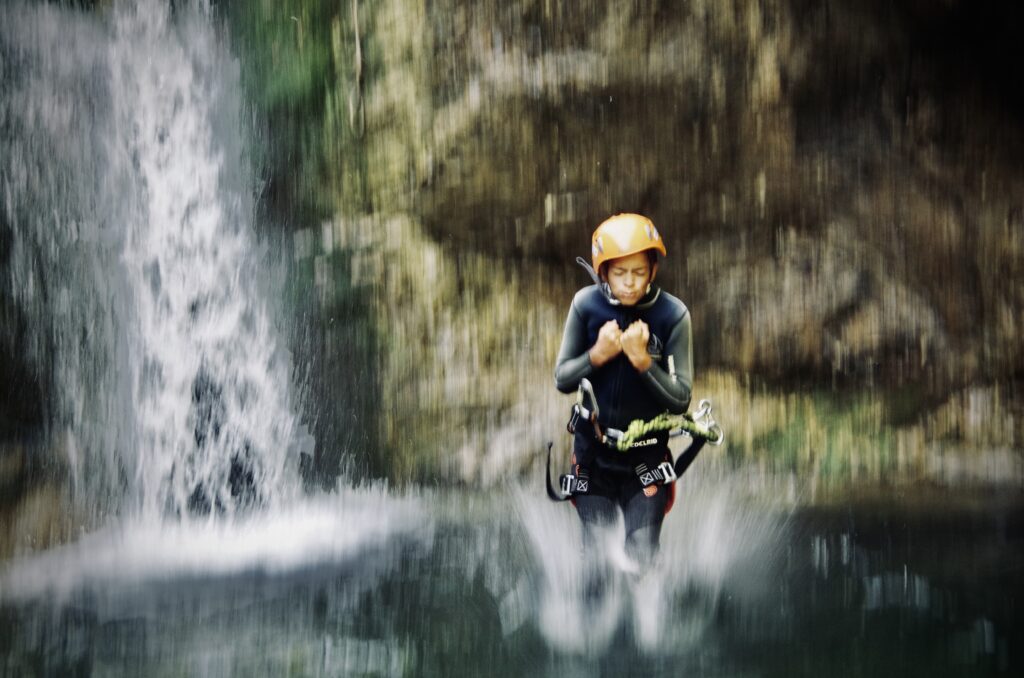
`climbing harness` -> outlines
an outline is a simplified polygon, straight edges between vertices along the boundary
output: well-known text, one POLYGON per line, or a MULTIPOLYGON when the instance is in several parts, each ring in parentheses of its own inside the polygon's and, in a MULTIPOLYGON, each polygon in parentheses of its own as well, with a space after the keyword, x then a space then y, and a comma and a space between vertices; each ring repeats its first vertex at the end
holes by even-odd
MULTIPOLYGON (((701 400, 697 412, 678 415, 663 413, 650 420, 633 420, 624 431, 608 427, 603 430, 598 421, 599 409, 591 383, 585 378, 580 381, 577 400, 573 406, 567 428, 569 433, 574 434, 581 421, 590 424, 597 440, 612 449, 623 453, 658 444, 666 439, 683 435, 691 437, 694 442, 673 462, 666 460, 652 468, 642 461, 632 468, 643 488, 657 484, 670 484, 676 481, 688 468, 705 444, 720 446, 725 438, 722 428, 713 418, 711 401, 701 400), (589 398, 590 408, 584 401, 589 398)), ((552 485, 550 467, 551 450, 554 443, 549 443, 546 474, 546 487, 548 495, 553 501, 566 501, 576 495, 589 493, 589 475, 586 469, 577 467, 575 473, 561 475, 557 489, 552 485)))
POLYGON ((613 428, 602 430, 598 422, 599 410, 593 388, 589 380, 585 378, 580 381, 577 400, 573 407, 567 429, 569 433, 575 433, 576 427, 581 420, 589 422, 593 426, 595 434, 600 442, 621 452, 651 444, 649 436, 653 433, 669 432, 669 437, 687 435, 696 439, 701 439, 716 446, 724 443, 724 433, 712 416, 712 406, 709 400, 700 401, 697 412, 678 415, 663 413, 648 421, 638 420, 631 421, 624 432, 613 428), (585 407, 584 396, 590 399, 591 407, 585 407))

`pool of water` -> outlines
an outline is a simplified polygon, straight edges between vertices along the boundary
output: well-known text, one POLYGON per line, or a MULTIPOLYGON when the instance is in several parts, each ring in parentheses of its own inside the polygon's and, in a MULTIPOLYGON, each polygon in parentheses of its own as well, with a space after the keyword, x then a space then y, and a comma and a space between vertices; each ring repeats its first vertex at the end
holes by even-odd
POLYGON ((1020 615, 1024 553, 1024 502, 1019 491, 880 493, 822 507, 802 506, 756 497, 732 480, 695 473, 680 486, 680 500, 666 522, 660 561, 654 570, 640 575, 623 558, 597 591, 582 572, 577 528, 571 507, 547 503, 538 486, 488 494, 354 490, 231 524, 121 525, 102 530, 65 547, 8 563, 0 576, 0 663, 4 675, 236 675, 353 676, 799 675, 1019 675, 1024 644, 1020 615))

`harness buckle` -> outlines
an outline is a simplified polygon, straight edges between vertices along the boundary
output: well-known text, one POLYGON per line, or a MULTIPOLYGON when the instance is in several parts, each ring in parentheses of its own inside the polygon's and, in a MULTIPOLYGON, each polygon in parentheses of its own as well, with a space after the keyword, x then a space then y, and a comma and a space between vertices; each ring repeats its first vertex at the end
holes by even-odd
POLYGON ((560 477, 560 488, 564 497, 569 497, 581 494, 585 494, 589 492, 589 477, 585 472, 581 472, 579 475, 565 474, 560 477))
POLYGON ((678 477, 675 471, 674 466, 670 461, 664 461, 657 467, 663 476, 662 480, 662 484, 668 485, 676 481, 678 477))
POLYGON ((560 477, 560 486, 563 496, 571 496, 575 487, 575 483, 576 477, 571 474, 565 474, 560 477))

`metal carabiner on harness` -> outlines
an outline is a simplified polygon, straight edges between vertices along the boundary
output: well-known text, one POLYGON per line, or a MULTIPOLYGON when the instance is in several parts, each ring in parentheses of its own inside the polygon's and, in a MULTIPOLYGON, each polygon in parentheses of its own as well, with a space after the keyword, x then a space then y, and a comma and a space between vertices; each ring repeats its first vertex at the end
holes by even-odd
POLYGON ((717 423, 712 415, 712 404, 710 400, 703 399, 699 402, 698 409, 692 416, 692 420, 703 427, 709 434, 706 439, 708 443, 714 446, 721 446, 725 438, 724 433, 720 425, 717 423))
POLYGON ((590 411, 595 419, 599 416, 600 412, 598 402, 591 383, 587 378, 581 378, 577 398, 577 404, 583 407, 583 399, 584 395, 588 395, 592 406, 590 411))
POLYGON ((592 385, 588 379, 582 377, 577 394, 577 401, 572 408, 569 422, 566 427, 569 434, 574 434, 581 418, 591 424, 598 439, 603 441, 604 437, 598 419, 600 412, 596 397, 594 393, 592 385), (586 407, 584 400, 584 395, 589 396, 591 407, 586 407))

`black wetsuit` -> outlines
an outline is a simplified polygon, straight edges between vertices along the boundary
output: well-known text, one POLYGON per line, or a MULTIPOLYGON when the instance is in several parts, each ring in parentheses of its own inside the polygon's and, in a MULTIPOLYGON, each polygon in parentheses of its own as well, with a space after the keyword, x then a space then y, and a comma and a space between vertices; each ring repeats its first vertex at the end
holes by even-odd
MULTIPOLYGON (((574 298, 568 316, 555 370, 556 387, 564 393, 574 393, 583 377, 591 381, 599 407, 600 426, 625 430, 633 419, 648 420, 666 411, 683 414, 689 406, 692 385, 691 330, 689 312, 681 300, 655 287, 633 307, 614 303, 605 286, 592 285, 579 291, 574 298), (638 372, 623 353, 596 369, 590 362, 589 349, 596 343, 600 329, 608 320, 615 320, 623 331, 635 320, 644 320, 651 330, 648 349, 653 364, 643 373, 638 372)), ((638 562, 647 563, 659 546, 661 523, 674 498, 673 486, 649 486, 645 492, 635 470, 641 462, 652 468, 670 457, 666 434, 653 435, 628 452, 619 452, 600 443, 587 423, 580 423, 575 434, 573 460, 574 472, 589 477, 589 492, 575 496, 574 502, 584 527, 584 546, 590 546, 599 528, 614 522, 620 509, 625 519, 627 552, 638 562)))

